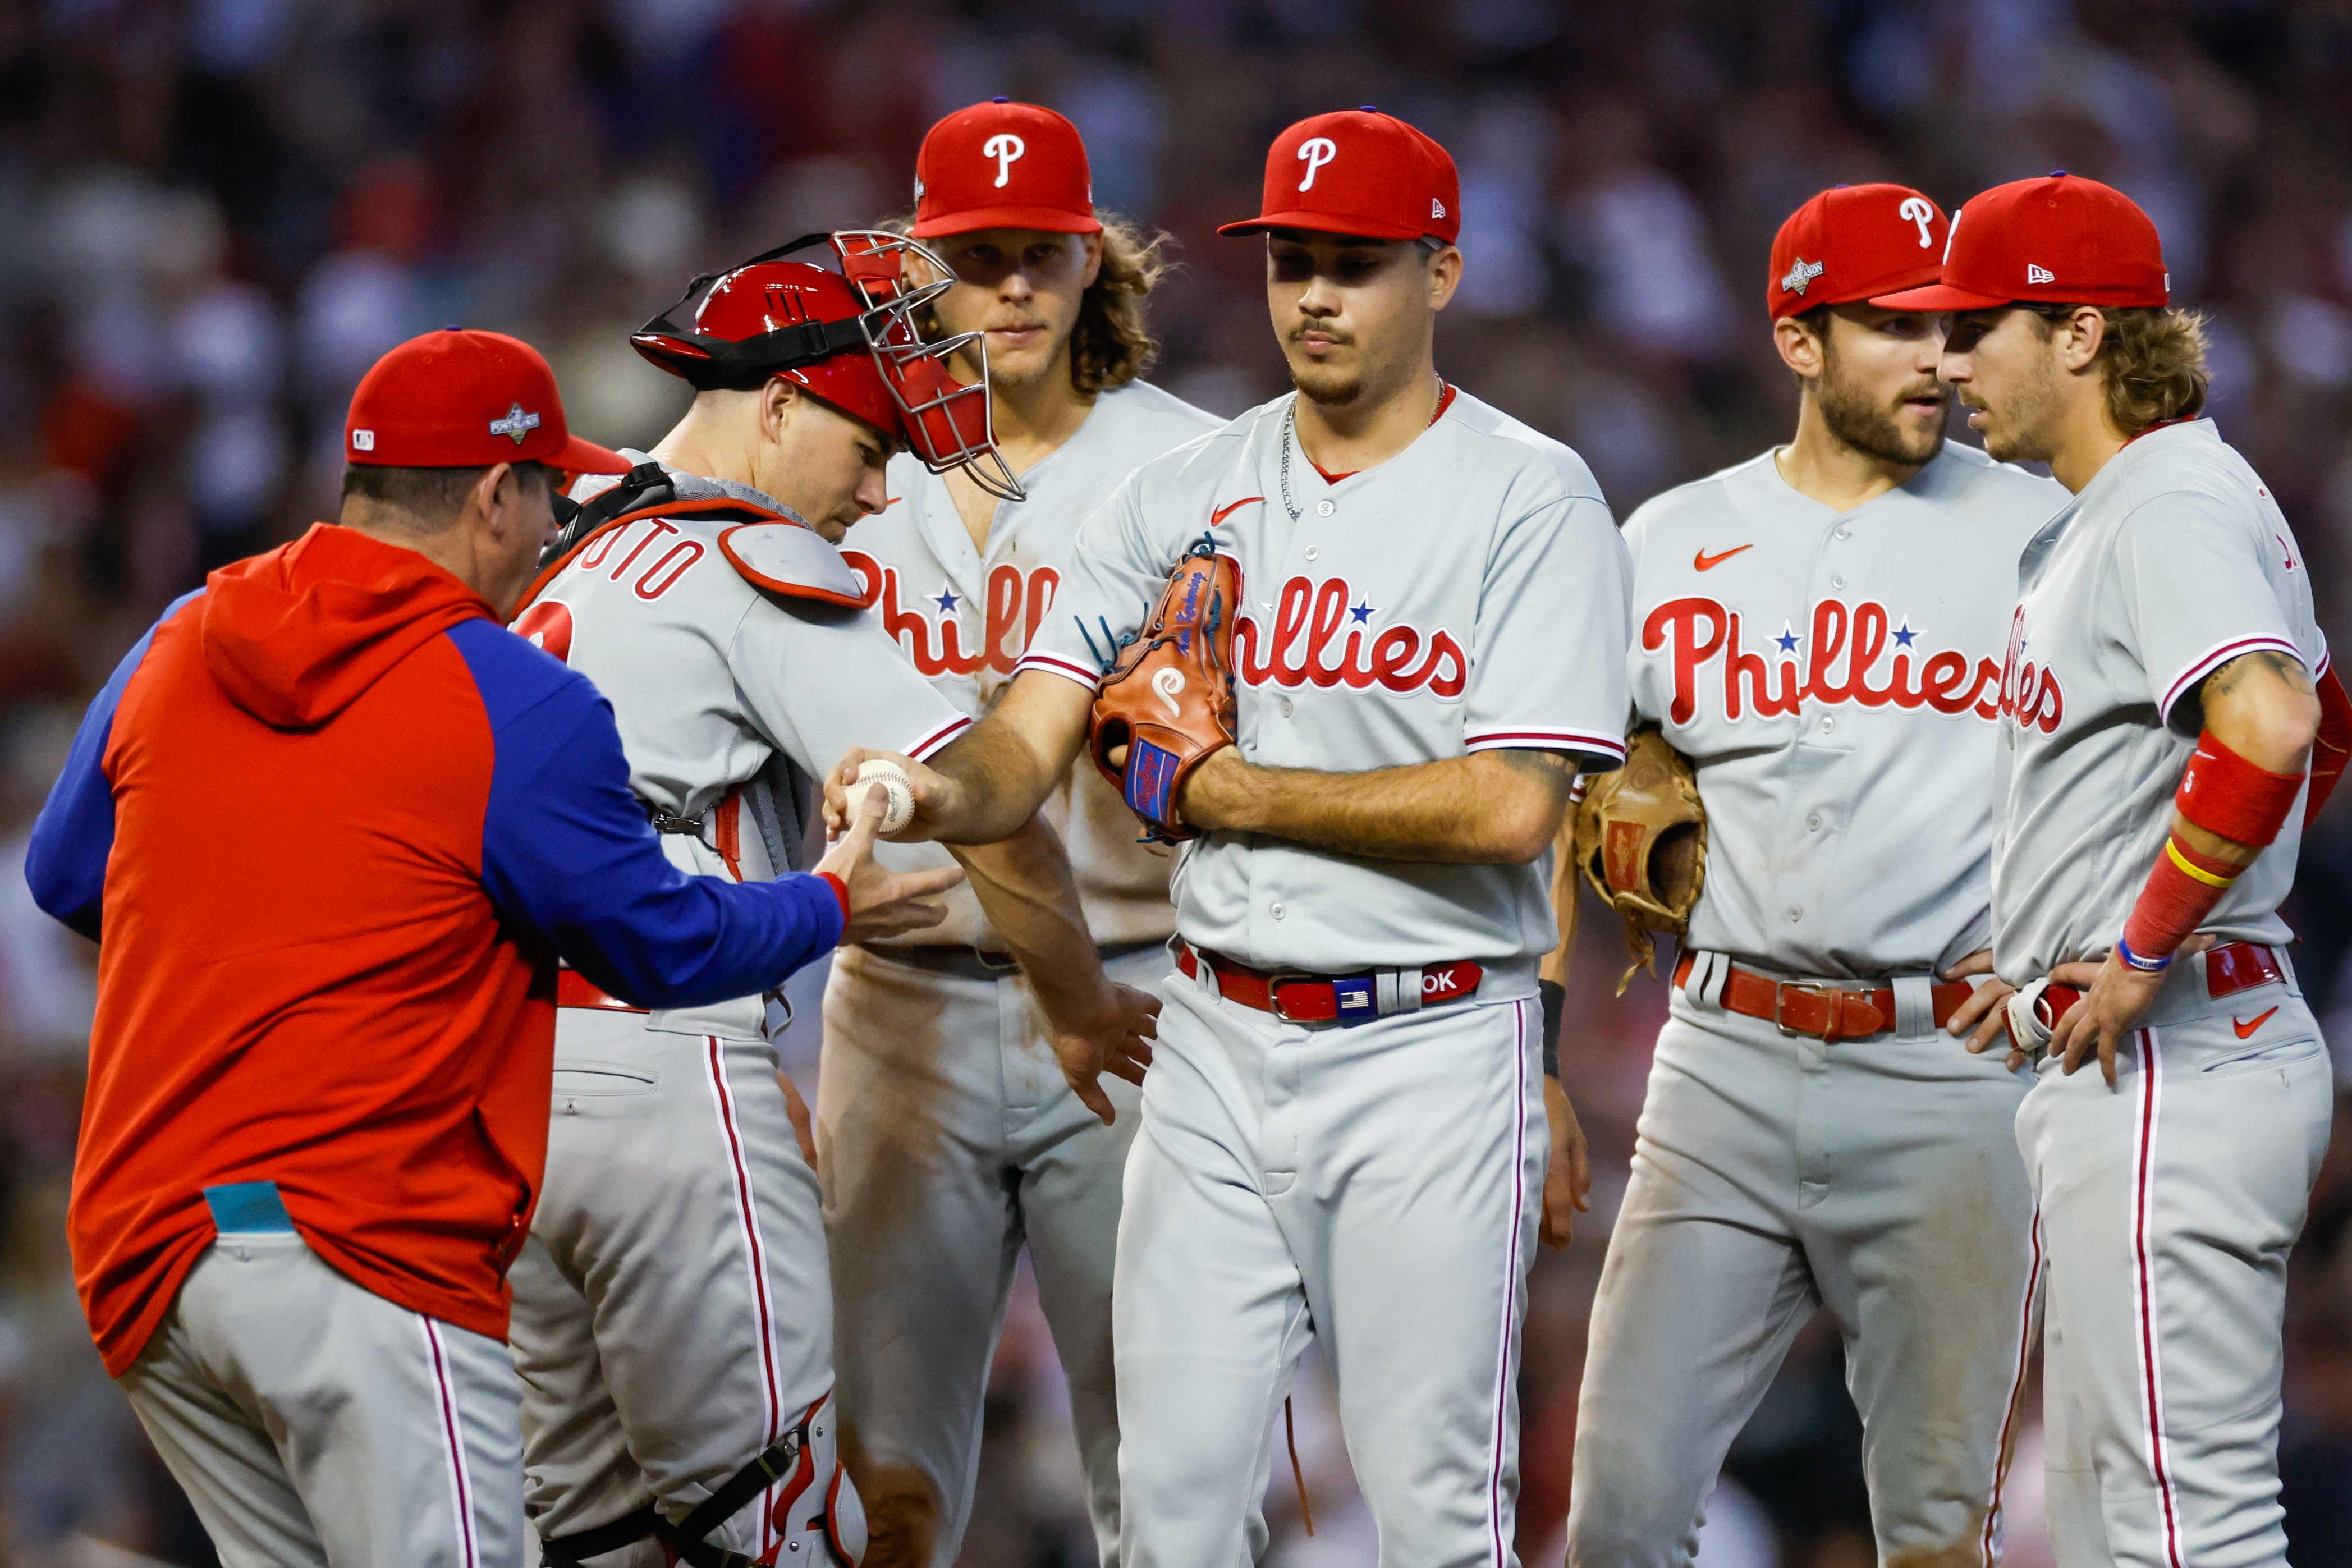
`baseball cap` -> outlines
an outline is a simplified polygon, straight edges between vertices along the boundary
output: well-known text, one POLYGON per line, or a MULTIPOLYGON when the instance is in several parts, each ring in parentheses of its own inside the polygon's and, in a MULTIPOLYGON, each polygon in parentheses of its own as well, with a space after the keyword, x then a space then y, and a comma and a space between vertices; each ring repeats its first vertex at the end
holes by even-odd
POLYGON ((1938 283, 1876 298, 1872 303, 1894 309, 1946 311, 1982 310, 2020 300, 2119 307, 2160 307, 2168 303, 2168 280, 2157 228, 2145 212, 2122 193, 2100 183, 2058 171, 2049 176, 2003 184, 1972 197, 1954 218, 1938 283))
POLYGON ((1433 237, 1452 245, 1460 231, 1459 178, 1454 160, 1438 142, 1406 122, 1370 108, 1324 114, 1297 122, 1277 137, 1268 153, 1260 216, 1220 226, 1221 235, 1244 235, 1274 228, 1294 228, 1391 240, 1433 237))
POLYGON ((1820 193, 1798 208, 1781 226, 1771 247, 1767 284, 1768 310, 1775 321, 1822 304, 1843 303, 1937 281, 1949 226, 1942 210, 1921 193, 1897 184, 1841 185, 1820 193))
POLYGON ((989 228, 1017 228, 1071 233, 1096 233, 1102 227, 1092 208, 1089 164, 1083 141, 1073 122, 1051 110, 1000 98, 951 113, 930 128, 918 154, 916 184, 917 216, 911 232, 919 239, 989 228))
POLYGON ((632 466, 616 453, 570 435, 551 368, 534 348, 504 333, 451 328, 414 338, 390 350, 370 369, 354 394, 347 418, 343 456, 352 464, 424 468, 484 468, 501 462, 538 461, 571 473, 624 473, 632 466))

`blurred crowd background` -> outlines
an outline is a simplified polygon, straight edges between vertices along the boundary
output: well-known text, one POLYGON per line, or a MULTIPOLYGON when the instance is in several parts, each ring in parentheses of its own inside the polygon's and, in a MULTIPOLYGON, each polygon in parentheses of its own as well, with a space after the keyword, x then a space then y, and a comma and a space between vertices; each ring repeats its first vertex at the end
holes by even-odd
MULTIPOLYGON (((624 337, 698 272, 815 228, 866 223, 908 207, 914 151, 937 115, 996 93, 1055 106, 1087 133, 1097 201, 1169 230, 1182 267, 1154 303, 1163 386, 1226 415, 1284 390, 1252 245, 1216 239, 1213 224, 1252 212, 1266 142, 1299 115, 1371 102, 1435 133, 1462 165, 1467 279, 1439 338, 1444 374, 1583 452, 1622 517, 1651 494, 1785 439, 1794 405, 1759 309, 1769 237, 1793 206, 1828 184, 1898 178, 1952 205, 1986 185, 2063 167, 2120 185, 2157 218, 2178 299, 2209 312, 2221 426, 2265 475, 2296 527, 2340 647, 2352 591, 2352 5, 2344 0, 0 0, 0 1562, 210 1563, 210 1550, 89 1348, 61 1237, 92 982, 90 952, 33 910, 15 866, 83 704, 149 619, 212 566, 291 537, 333 508, 345 399, 371 360, 401 338, 450 322, 515 331, 551 354, 579 430, 609 445, 648 443, 680 406, 683 388, 635 359, 624 337)), ((1646 980, 1617 1001, 1615 934, 1589 921, 1564 1068, 1596 1147, 1597 1201, 1570 1248, 1538 1259, 1527 1331, 1521 1551, 1558 1563, 1586 1315, 1632 1139, 1662 993, 1646 980)), ((1706 1568, 1842 1568, 1872 1561, 1853 1415, 1834 1329, 1817 1322, 1734 1451, 1704 1542, 1706 1568)), ((2352 1563, 2352 1137, 2341 1138, 2296 1258, 2284 1460, 2297 1568, 2352 1563)), ((993 1391, 970 1564, 1083 1565, 1089 1549, 1051 1346, 1028 1296, 1016 1297, 993 1391)), ((2308 847, 2295 909, 2300 971, 2351 1067, 2352 819, 2343 800, 2308 847)), ((1285 1567, 1370 1563, 1374 1546, 1314 1369, 1302 1382, 1299 1437, 1318 1530, 1308 1537, 1286 1484, 1269 1502, 1285 1567)), ((2037 1433, 2025 1435, 2010 1493, 2012 1563, 2043 1565, 2037 1433)), ((812 1077, 818 1041, 797 1038, 793 1070, 812 1077)))

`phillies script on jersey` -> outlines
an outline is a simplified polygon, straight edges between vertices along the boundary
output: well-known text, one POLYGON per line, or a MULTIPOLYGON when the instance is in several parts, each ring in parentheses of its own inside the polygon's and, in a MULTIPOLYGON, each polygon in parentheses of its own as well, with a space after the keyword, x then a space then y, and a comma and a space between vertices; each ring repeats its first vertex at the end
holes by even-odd
MULTIPOLYGON (((1925 634, 1876 600, 1824 599, 1815 604, 1808 634, 1786 625, 1751 651, 1740 613, 1712 597, 1685 596, 1661 603, 1643 619, 1641 646, 1652 654, 1671 646, 1675 680, 1670 719, 1680 726, 1696 713, 1702 669, 1719 663, 1724 717, 1736 721, 1750 710, 1764 718, 1796 714, 1803 702, 1915 709, 1924 706, 1952 715, 1969 711, 1990 722, 2010 715, 2053 731, 2063 706, 2055 678, 2026 664, 2014 685, 2004 680, 2004 663, 1948 648, 1927 652, 1925 634), (2030 702, 2016 694, 2031 690, 2030 702)), ((2013 634, 2011 660, 2019 650, 2013 634)))
MULTIPOLYGON (((1236 620, 1235 662, 1241 680, 1251 686, 1382 688, 1401 694, 1425 689, 1441 700, 1459 699, 1466 687, 1469 662, 1459 640, 1444 627, 1430 634, 1410 625, 1374 626, 1380 612, 1340 577, 1316 580, 1298 574, 1287 580, 1272 604, 1272 622, 1246 613, 1236 620)), ((1062 575, 1049 565, 1023 570, 1005 563, 991 569, 978 647, 965 651, 961 598, 945 584, 938 595, 905 598, 899 572, 856 550, 844 550, 844 558, 866 584, 869 605, 877 609, 886 629, 923 674, 973 673, 985 667, 1008 675, 1053 604, 1062 575)))

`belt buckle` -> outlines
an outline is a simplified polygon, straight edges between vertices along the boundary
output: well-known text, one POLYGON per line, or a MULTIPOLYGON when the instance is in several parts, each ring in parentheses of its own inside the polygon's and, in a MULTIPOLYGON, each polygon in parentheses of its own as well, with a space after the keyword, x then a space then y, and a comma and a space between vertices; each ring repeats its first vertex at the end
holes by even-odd
POLYGON ((1331 1021, 1321 1019, 1300 1019, 1292 1017, 1285 1009, 1280 997, 1281 987, 1289 984, 1315 984, 1323 977, 1296 972, 1269 974, 1266 979, 1268 1011, 1279 1020, 1301 1026, 1331 1021))
POLYGON ((1792 1028, 1782 1022, 1782 1004, 1785 994, 1793 991, 1808 995, 1833 1001, 1843 988, 1823 983, 1802 983, 1785 982, 1775 984, 1772 1022, 1777 1031, 1784 1037, 1811 1037, 1828 1040, 1831 1034, 1792 1028))

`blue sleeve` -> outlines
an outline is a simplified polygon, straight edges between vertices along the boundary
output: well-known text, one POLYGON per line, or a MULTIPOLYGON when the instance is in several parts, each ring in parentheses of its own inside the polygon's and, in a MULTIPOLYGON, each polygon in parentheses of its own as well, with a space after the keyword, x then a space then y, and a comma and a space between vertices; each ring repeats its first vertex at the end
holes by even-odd
POLYGON ((25 860, 25 876, 37 906, 62 923, 89 939, 99 940, 106 869, 115 835, 114 799, 103 765, 116 712, 127 687, 149 652, 156 628, 173 618, 203 594, 199 589, 174 601, 122 658, 85 714, 65 764, 33 826, 25 860))
POLYGON ((496 754, 483 833, 482 880, 501 912, 545 936, 572 965, 601 987, 640 1006, 672 1007, 706 1005, 768 991, 839 942, 845 922, 832 886, 815 876, 795 875, 749 884, 684 874, 669 863, 627 782, 628 769, 609 706, 590 682, 500 626, 477 620, 447 634, 467 661, 491 721, 496 754))

